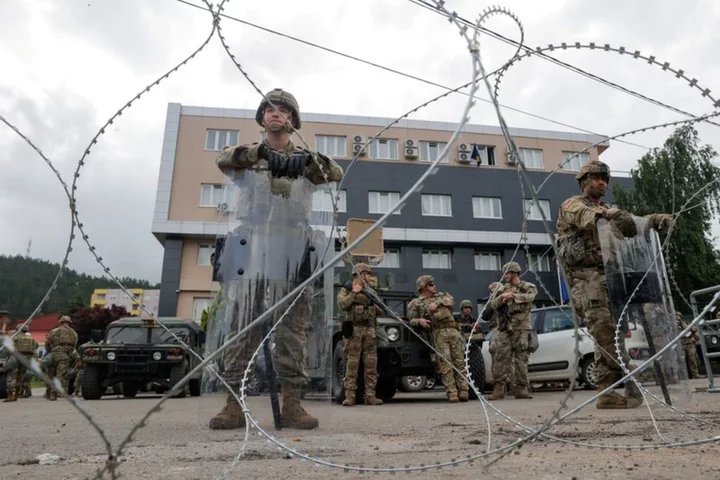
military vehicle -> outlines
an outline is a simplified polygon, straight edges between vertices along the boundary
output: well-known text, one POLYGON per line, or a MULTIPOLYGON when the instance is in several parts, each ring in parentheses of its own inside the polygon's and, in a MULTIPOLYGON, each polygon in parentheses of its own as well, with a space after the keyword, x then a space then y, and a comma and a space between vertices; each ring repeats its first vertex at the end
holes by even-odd
MULTIPOLYGON (((205 341, 205 333, 197 323, 191 320, 162 317, 158 319, 185 344, 180 342, 164 328, 151 319, 142 319, 135 317, 124 317, 109 324, 102 344, 85 344, 78 350, 83 360, 84 368, 81 390, 83 398, 89 400, 98 399, 107 392, 107 387, 121 385, 123 396, 130 398, 135 397, 140 387, 149 383, 153 384, 156 392, 161 393, 171 388, 201 362, 188 350, 187 344, 197 353, 202 355, 205 341)), ((191 396, 199 396, 201 391, 201 371, 175 397, 184 397, 187 389, 191 396)))
MULTIPOLYGON (((7 397, 7 380, 5 372, 0 371, 0 399, 3 399, 7 397)), ((0 370, 2 369, 8 358, 8 354, 4 349, 0 349, 0 370)), ((0 335, 0 345, 3 340, 3 335, 0 335)))

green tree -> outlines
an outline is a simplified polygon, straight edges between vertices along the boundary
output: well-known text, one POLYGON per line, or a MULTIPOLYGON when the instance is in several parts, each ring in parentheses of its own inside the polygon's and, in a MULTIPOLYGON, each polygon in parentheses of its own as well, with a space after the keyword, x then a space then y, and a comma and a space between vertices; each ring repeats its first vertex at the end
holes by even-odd
POLYGON ((105 308, 99 305, 91 307, 85 307, 75 311, 72 315, 73 328, 78 335, 78 346, 90 340, 92 330, 101 330, 104 332, 110 323, 123 317, 128 317, 133 316, 122 306, 113 305, 109 308, 105 308))
MULTIPOLYGON (((613 197, 618 206, 637 215, 645 215, 653 213, 679 213, 665 260, 666 264, 686 300, 692 291, 720 283, 720 251, 714 246, 710 233, 713 222, 720 212, 720 169, 710 162, 718 155, 710 145, 701 145, 697 132, 690 124, 677 129, 666 140, 662 148, 655 148, 640 159, 637 167, 632 172, 634 186, 630 190, 615 184, 613 191, 613 197)), ((689 309, 677 290, 673 289, 675 308, 688 313, 689 309)))

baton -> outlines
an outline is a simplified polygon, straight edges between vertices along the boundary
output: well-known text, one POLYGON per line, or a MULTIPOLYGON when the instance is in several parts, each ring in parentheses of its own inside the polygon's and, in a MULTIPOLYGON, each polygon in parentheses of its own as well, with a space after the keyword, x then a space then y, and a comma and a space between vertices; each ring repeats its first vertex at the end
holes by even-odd
MULTIPOLYGON (((270 339, 268 338, 263 345, 263 350, 266 368, 266 380, 268 381, 268 385, 275 427, 278 431, 282 429, 281 420, 281 413, 278 395, 278 388, 277 379, 272 361, 272 356, 269 345, 270 339)), ((267 336, 269 329, 267 325, 263 325, 263 339, 267 336)))

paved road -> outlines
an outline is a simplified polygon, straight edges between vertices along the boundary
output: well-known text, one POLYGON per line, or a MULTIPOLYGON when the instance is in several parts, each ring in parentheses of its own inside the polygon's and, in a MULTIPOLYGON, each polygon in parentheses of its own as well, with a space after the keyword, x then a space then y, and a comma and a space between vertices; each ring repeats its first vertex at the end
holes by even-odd
MULTIPOLYGON (((488 449, 488 428, 480 402, 448 405, 441 390, 429 393, 399 394, 394 401, 380 407, 360 406, 345 408, 325 401, 307 400, 307 409, 320 418, 321 428, 311 432, 285 430, 275 433, 266 397, 252 397, 249 404, 261 426, 297 450, 335 463, 383 467, 428 464, 482 453, 488 449)), ((413 474, 428 478, 444 477, 497 479, 530 478, 545 479, 598 478, 602 480, 633 477, 663 479, 691 478, 717 478, 720 447, 717 443, 698 447, 635 451, 589 448, 548 441, 531 443, 483 471, 485 461, 413 474)), ((66 401, 48 402, 41 397, 43 390, 36 390, 33 398, 9 404, 1 402, 0 478, 49 478, 60 479, 91 478, 108 457, 96 431, 66 401), (37 463, 41 453, 60 457, 53 466, 37 463)), ((224 404, 222 396, 171 399, 160 412, 156 413, 128 446, 118 471, 126 478, 161 479, 216 479, 228 468, 240 450, 244 431, 209 432, 206 421, 224 404)), ((611 445, 650 445, 659 441, 647 408, 630 411, 600 411, 591 406, 552 430, 552 434, 577 442, 611 445)), ((253 431, 242 460, 226 478, 326 478, 358 475, 292 458, 253 431)), ((139 395, 135 400, 108 396, 98 401, 82 401, 113 442, 116 446, 141 416, 156 403, 159 397, 139 395)), ((523 423, 537 428, 562 399, 563 392, 540 392, 531 400, 504 399, 494 405, 523 423)), ((686 440, 720 435, 720 427, 688 419, 655 405, 652 410, 661 433, 669 440, 686 440)), ((683 409, 707 421, 720 422, 720 395, 699 391, 683 409)), ((491 444, 493 449, 507 444, 521 436, 517 428, 493 414, 491 418, 491 444)), ((577 390, 568 404, 571 408, 590 397, 591 392, 577 390)), ((390 478, 389 474, 364 474, 376 478, 390 478)), ((707 381, 694 381, 695 387, 707 387, 707 381)))

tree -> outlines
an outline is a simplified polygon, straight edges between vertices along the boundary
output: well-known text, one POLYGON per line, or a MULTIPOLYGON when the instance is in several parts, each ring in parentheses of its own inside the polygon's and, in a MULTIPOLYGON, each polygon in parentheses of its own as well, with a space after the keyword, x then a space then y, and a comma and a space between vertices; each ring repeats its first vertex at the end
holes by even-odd
MULTIPOLYGON (((713 244, 709 235, 714 217, 720 214, 720 169, 710 162, 718 155, 710 145, 700 145, 697 131, 690 124, 678 128, 666 140, 663 147, 654 149, 639 160, 638 167, 631 172, 634 183, 633 189, 629 190, 617 185, 613 187, 613 197, 619 207, 640 216, 655 213, 681 213, 676 219, 676 223, 665 259, 667 267, 685 298, 693 291, 720 283, 720 253, 713 244)), ((673 292, 675 308, 688 312, 686 303, 674 287, 673 292)))
POLYGON ((67 301, 65 305, 62 308, 59 313, 62 315, 72 316, 74 313, 87 307, 87 303, 83 301, 83 298, 79 295, 75 295, 74 297, 67 301))
POLYGON ((90 340, 92 330, 101 330, 104 332, 110 323, 123 317, 135 316, 129 314, 125 307, 113 305, 109 308, 105 308, 99 305, 91 307, 85 307, 76 311, 72 315, 73 327, 78 335, 78 346, 90 340))

